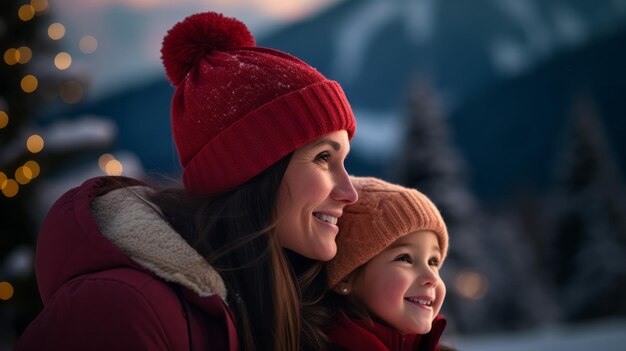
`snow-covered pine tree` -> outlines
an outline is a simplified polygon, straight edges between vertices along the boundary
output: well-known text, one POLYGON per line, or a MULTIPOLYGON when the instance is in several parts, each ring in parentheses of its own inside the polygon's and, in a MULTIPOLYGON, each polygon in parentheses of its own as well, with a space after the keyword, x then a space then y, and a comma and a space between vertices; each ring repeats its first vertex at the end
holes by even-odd
POLYGON ((487 212, 482 209, 469 188, 466 167, 460 154, 454 146, 438 98, 430 85, 422 81, 413 86, 408 105, 404 148, 399 165, 399 182, 412 186, 426 193, 440 208, 449 229, 451 242, 449 256, 442 273, 448 287, 448 295, 444 307, 444 312, 459 332, 481 332, 520 329, 550 319, 553 314, 548 307, 538 312, 537 306, 549 302, 538 274, 537 255, 533 247, 523 237, 519 214, 510 209, 487 212))
POLYGON ((432 199, 441 211, 448 227, 451 244, 442 275, 448 286, 448 292, 444 306, 444 312, 449 318, 452 326, 460 332, 475 332, 489 327, 485 297, 488 281, 486 277, 485 253, 481 241, 481 212, 475 199, 467 187, 465 166, 460 156, 453 147, 439 101, 432 87, 425 80, 412 85, 409 99, 403 148, 398 165, 398 181, 403 184, 420 190, 432 199))
POLYGON ((17 182, 15 172, 28 160, 40 161, 27 156, 25 132, 33 122, 36 109, 42 100, 39 94, 24 92, 21 83, 25 76, 33 73, 32 56, 40 54, 36 48, 40 43, 40 33, 45 30, 45 17, 29 13, 33 8, 25 8, 19 12, 24 2, 16 1, 1 1, 0 6, 0 92, 0 190, 0 259, 0 280, 13 287, 13 295, 0 304, 0 348, 10 347, 16 336, 37 312, 40 308, 41 304, 35 282, 34 273, 30 267, 26 268, 19 264, 33 257, 36 225, 29 214, 33 207, 32 198, 32 183, 28 186, 17 182))
MULTIPOLYGON (((45 0, 21 1, 0 1, 0 119, 0 273, 2 302, 0 306, 0 349, 10 349, 16 338, 41 309, 41 303, 36 285, 33 265, 34 249, 40 216, 40 185, 86 153, 101 152, 112 145, 94 139, 68 146, 69 140, 60 140, 59 126, 39 126, 37 117, 43 107, 53 103, 58 106, 79 101, 65 83, 77 86, 76 76, 55 65, 55 57, 59 54, 58 43, 51 37, 50 26, 55 22, 51 19, 49 6, 54 4, 45 0), (55 140, 47 140, 44 136, 53 135, 55 140)), ((63 127, 64 131, 71 132, 75 123, 68 122, 63 127)))
POLYGON ((623 295, 626 287, 626 194, 622 176, 615 160, 598 114, 591 99, 587 97, 579 97, 574 104, 569 128, 557 166, 557 189, 555 197, 554 225, 551 240, 551 263, 563 320, 570 322, 626 314, 626 300, 623 295))

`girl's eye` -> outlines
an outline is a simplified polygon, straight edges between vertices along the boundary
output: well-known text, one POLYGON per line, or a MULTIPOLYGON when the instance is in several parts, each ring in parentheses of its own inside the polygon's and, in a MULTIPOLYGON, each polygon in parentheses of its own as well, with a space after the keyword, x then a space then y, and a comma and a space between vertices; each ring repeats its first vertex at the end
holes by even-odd
POLYGON ((402 254, 395 258, 395 261, 406 262, 412 264, 413 261, 412 260, 410 256, 406 254, 402 254))
POLYGON ((428 263, 432 266, 439 267, 440 263, 439 259, 437 258, 431 258, 428 263))
POLYGON ((322 152, 316 156, 315 160, 319 162, 327 162, 329 161, 331 156, 329 152, 325 151, 323 152, 322 152))

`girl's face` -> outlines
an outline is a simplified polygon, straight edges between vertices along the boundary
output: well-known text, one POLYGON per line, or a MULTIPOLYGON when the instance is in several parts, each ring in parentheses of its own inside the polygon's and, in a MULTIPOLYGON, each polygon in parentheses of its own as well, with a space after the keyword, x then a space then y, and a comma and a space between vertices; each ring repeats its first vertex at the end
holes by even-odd
POLYGON ((344 207, 355 202, 358 197, 344 166, 345 159, 350 149, 348 135, 345 130, 330 133, 294 151, 279 188, 277 208, 277 233, 278 239, 282 246, 309 258, 324 261, 332 259, 335 255, 337 250, 335 240, 338 231, 337 220, 342 214, 344 207))
POLYGON ((424 334, 430 331, 433 319, 440 311, 446 292, 445 286, 439 275, 441 255, 436 234, 430 231, 419 231, 411 233, 400 238, 382 252, 367 263, 360 272, 355 275, 352 281, 352 291, 355 297, 373 314, 403 334, 424 334))

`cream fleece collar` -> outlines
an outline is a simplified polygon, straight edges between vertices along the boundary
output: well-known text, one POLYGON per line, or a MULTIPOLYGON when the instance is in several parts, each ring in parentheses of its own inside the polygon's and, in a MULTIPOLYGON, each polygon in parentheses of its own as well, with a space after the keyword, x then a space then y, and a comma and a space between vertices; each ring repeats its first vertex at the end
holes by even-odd
POLYGON ((117 189, 94 199, 92 205, 94 217, 102 233, 108 238, 120 249, 132 259, 164 280, 180 284, 203 296, 217 294, 225 301, 227 292, 223 281, 219 273, 212 268, 203 257, 196 252, 155 210, 156 206, 149 206, 144 196, 151 191, 149 187, 135 186, 133 187, 117 189))

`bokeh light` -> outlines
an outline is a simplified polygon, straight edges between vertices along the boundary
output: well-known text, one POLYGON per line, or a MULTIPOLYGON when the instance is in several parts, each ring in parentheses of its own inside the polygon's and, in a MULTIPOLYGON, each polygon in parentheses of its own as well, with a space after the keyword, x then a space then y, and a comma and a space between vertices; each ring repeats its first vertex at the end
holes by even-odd
POLYGON ((19 190, 19 186, 17 182, 15 180, 11 179, 7 179, 4 183, 3 181, 2 189, 2 193, 7 197, 13 197, 17 194, 19 190))
POLYGON ((104 172, 106 172, 106 167, 107 163, 115 159, 113 155, 109 153, 105 153, 99 157, 98 162, 99 168, 104 172))
POLYGON ((5 185, 6 180, 7 182, 7 177, 4 173, 0 171, 0 189, 3 189, 5 185))
POLYGON ((18 56, 17 54, 17 60, 20 64, 24 64, 30 61, 32 57, 32 52, 30 48, 25 46, 23 46, 17 49, 18 56))
POLYGON ((24 185, 28 183, 29 183, 32 178, 32 173, 29 168, 24 168, 23 166, 16 168, 15 175, 15 179, 19 184, 24 185))
POLYGON ((463 271, 457 275, 454 284, 456 289, 459 294, 465 298, 472 300, 476 300, 480 299, 485 296, 488 288, 488 283, 486 278, 482 275, 478 273, 469 271, 463 271))
POLYGON ((32 5, 28 4, 25 4, 20 7, 18 11, 18 17, 23 21, 28 21, 32 19, 34 17, 35 13, 35 9, 32 5))
POLYGON ((37 13, 40 13, 46 11, 48 8, 48 1, 46 0, 31 0, 30 3, 31 5, 37 13))
POLYGON ((44 145, 44 141, 42 137, 36 134, 31 136, 27 139, 27 149, 32 153, 37 153, 41 151, 43 149, 44 145))
POLYGON ((5 301, 10 299, 13 295, 14 291, 13 287, 9 282, 3 281, 1 282, 0 283, 0 299, 5 301))
POLYGON ((21 83, 21 87, 23 91, 27 93, 31 93, 35 91, 37 89, 38 85, 38 81, 36 77, 32 75, 27 75, 22 78, 21 83))
POLYGON ((7 126, 9 121, 9 117, 7 113, 3 111, 0 111, 0 129, 1 129, 7 126))
POLYGON ((64 102, 68 104, 73 104, 78 102, 82 99, 83 95, 83 87, 79 82, 75 81, 69 81, 61 85, 59 96, 64 102))
POLYGON ((40 167, 38 163, 36 161, 30 160, 25 163, 23 167, 28 169, 30 173, 31 177, 31 179, 34 179, 39 176, 40 172, 40 167))
POLYGON ((123 171, 123 165, 117 160, 113 159, 113 160, 108 161, 105 166, 105 173, 110 176, 117 176, 122 175, 123 171))
POLYGON ((56 40, 62 39, 65 34, 65 28, 63 24, 57 22, 52 24, 48 27, 48 35, 51 39, 56 40))
POLYGON ((9 65, 14 65, 19 62, 20 58, 20 51, 14 48, 10 48, 5 51, 4 56, 4 61, 9 65))
POLYGON ((86 35, 81 38, 79 42, 79 47, 81 51, 85 54, 90 54, 96 51, 98 44, 97 40, 94 36, 88 35, 86 35))
POLYGON ((70 67, 72 62, 72 60, 71 55, 66 52, 61 52, 55 56, 55 66, 60 70, 64 70, 70 67))

